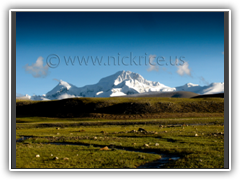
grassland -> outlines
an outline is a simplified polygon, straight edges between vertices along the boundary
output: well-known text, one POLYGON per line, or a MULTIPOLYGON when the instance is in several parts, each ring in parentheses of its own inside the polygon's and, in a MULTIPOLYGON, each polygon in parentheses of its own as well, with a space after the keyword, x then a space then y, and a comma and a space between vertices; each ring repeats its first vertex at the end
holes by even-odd
MULTIPOLYGON (((16 135, 17 142, 16 146, 17 162, 17 168, 136 168, 142 165, 147 164, 154 161, 161 163, 161 159, 170 158, 162 164, 161 168, 224 168, 224 120, 222 106, 225 100, 217 98, 196 99, 164 98, 84 98, 82 99, 60 101, 60 105, 64 104, 73 108, 85 106, 89 108, 96 108, 97 113, 104 109, 104 112, 113 116, 128 116, 119 112, 111 112, 112 106, 116 108, 120 104, 133 103, 132 106, 148 111, 148 107, 157 108, 154 104, 162 104, 165 109, 170 112, 160 112, 150 113, 149 118, 142 116, 138 120, 137 116, 130 117, 123 119, 115 119, 91 117, 90 118, 78 117, 76 112, 73 117, 58 118, 60 117, 17 116, 16 135), (181 109, 184 109, 184 107, 194 111, 189 113, 177 112, 181 109), (171 104, 172 109, 166 108, 165 104, 171 104), (215 111, 211 109, 207 111, 208 106, 215 107, 215 111), (178 161, 171 159, 171 157, 179 157, 178 161), (107 146, 109 150, 99 150, 107 146), (162 118, 155 118, 158 114, 162 118), (139 128, 146 130, 140 132, 139 128), (41 157, 34 157, 39 154, 41 157), (201 110, 196 111, 196 107, 201 110), (133 106, 134 102, 137 106, 133 106), (193 105, 192 110, 190 105, 193 105), (60 159, 53 159, 57 157, 60 159)), ((31 105, 50 107, 47 102, 19 101, 17 107, 36 107, 31 105)), ((130 115, 138 115, 133 109, 130 115)))
POLYGON ((17 143, 17 153, 16 157, 17 163, 17 168, 135 168, 140 164, 141 164, 161 158, 159 157, 161 156, 152 154, 130 152, 122 150, 110 150, 102 151, 95 147, 91 146, 86 147, 82 146, 81 147, 68 145, 61 145, 43 144, 35 143, 29 144, 17 143), (40 157, 35 157, 36 155, 40 155, 40 157), (53 159, 58 156, 58 159, 53 159))
MULTIPOLYGON (((55 124, 55 127, 38 127, 34 126, 25 128, 21 124, 17 124, 17 140, 23 136, 32 136, 32 138, 27 139, 22 142, 17 142, 17 167, 20 168, 38 167, 43 168, 66 168, 70 167, 79 168, 91 168, 95 167, 110 168, 121 168, 126 167, 133 168, 145 163, 158 159, 160 157, 153 154, 123 151, 121 150, 104 152, 106 156, 100 165, 94 159, 101 159, 102 155, 99 149, 107 145, 111 150, 117 149, 129 148, 135 150, 155 151, 160 154, 168 153, 169 154, 176 154, 182 158, 177 161, 170 162, 164 166, 167 168, 223 168, 224 142, 224 133, 223 118, 207 119, 195 119, 185 121, 188 126, 172 126, 181 123, 185 120, 155 120, 159 124, 139 125, 107 125, 99 126, 97 125, 72 127, 67 125, 59 129, 58 123, 55 124), (62 158, 67 157, 73 160, 72 166, 63 162, 59 164, 52 160, 50 153, 62 158), (53 142, 88 145, 90 150, 83 146, 71 146, 48 144, 53 142), (153 133, 146 134, 139 132, 133 133, 132 130, 137 130, 141 128, 153 133), (86 153, 93 153, 97 156, 91 157, 88 162, 86 153), (122 163, 113 163, 111 157, 121 160, 122 163), (115 153, 122 153, 126 155, 126 161, 115 153), (78 151, 79 157, 86 156, 85 160, 75 157, 78 151), (23 162, 28 162, 29 158, 33 161, 32 165, 23 162), (35 154, 40 154, 41 158, 35 158, 35 154), (165 121, 162 128, 158 125, 165 121), (78 161, 82 161, 81 165, 77 163, 78 161), (134 157, 131 161, 127 158, 134 157), (160 146, 154 146, 157 142, 160 146), (93 148, 92 145, 100 146, 93 148), (145 159, 137 158, 144 156, 145 159), (146 144, 150 145, 147 147, 143 146, 146 144), (58 154, 55 153, 58 147, 58 154), (72 148, 76 149, 72 152, 72 148), (43 158, 41 162, 38 160, 43 158), (21 125, 20 129, 18 125, 21 125)), ((36 125, 32 121, 31 125, 36 125)), ((37 125, 40 125, 38 121, 37 125)))

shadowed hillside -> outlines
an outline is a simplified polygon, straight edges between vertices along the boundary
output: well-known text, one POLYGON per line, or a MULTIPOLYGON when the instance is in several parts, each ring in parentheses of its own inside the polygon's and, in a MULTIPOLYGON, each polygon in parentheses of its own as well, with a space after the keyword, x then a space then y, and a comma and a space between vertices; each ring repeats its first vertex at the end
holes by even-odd
POLYGON ((152 97, 146 98, 130 98, 124 97, 126 98, 113 98, 79 98, 69 99, 50 101, 18 101, 16 104, 17 117, 37 116, 42 117, 88 117, 92 114, 96 114, 101 115, 101 114, 116 115, 138 115, 153 114, 176 113, 224 113, 224 100, 216 98, 203 99, 171 98, 161 98, 157 97, 153 98, 152 97))
POLYGON ((217 94, 210 94, 200 95, 192 97, 193 98, 224 98, 224 93, 219 93, 217 94))
POLYGON ((128 97, 166 97, 181 98, 189 98, 194 97, 199 95, 199 94, 191 92, 185 91, 179 91, 175 92, 152 92, 146 93, 134 94, 126 96, 128 97))

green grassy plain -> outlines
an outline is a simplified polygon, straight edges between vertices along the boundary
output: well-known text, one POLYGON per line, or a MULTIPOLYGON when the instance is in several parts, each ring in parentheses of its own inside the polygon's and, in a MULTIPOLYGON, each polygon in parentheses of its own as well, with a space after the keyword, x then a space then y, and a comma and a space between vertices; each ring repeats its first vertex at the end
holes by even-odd
POLYGON ((17 119, 16 136, 17 140, 23 136, 31 136, 33 137, 17 143, 16 147, 17 159, 17 168, 135 168, 143 164, 159 159, 161 154, 173 154, 179 156, 180 159, 166 163, 163 168, 224 168, 224 117, 198 118, 181 118, 126 120, 113 120, 95 119, 73 118, 56 118, 22 117, 17 119), (129 132, 133 130, 137 130, 141 127, 150 133, 136 132, 129 132), (99 150, 103 146, 108 146, 110 150, 104 151, 99 150), (66 145, 46 144, 49 143, 58 143, 70 143, 66 145), (151 154, 147 151, 153 151, 159 154, 151 154), (81 144, 87 146, 73 145, 69 145, 71 144, 81 144), (57 160, 52 160, 56 156, 60 158, 57 160), (123 123, 125 122, 134 122, 133 124, 123 123), (136 151, 128 151, 127 148, 136 151), (35 157, 38 153, 41 157, 35 157), (158 126, 163 124, 163 128, 158 126), (63 160, 66 156, 68 159, 63 160), (136 152, 139 150, 143 152, 136 152))
POLYGON ((92 146, 84 147, 85 146, 63 145, 58 145, 35 143, 26 144, 22 143, 17 143, 17 157, 16 155, 17 163, 17 168, 135 168, 140 165, 160 158, 160 156, 152 154, 130 152, 122 150, 115 150, 101 151, 97 148, 92 146), (40 157, 35 157, 36 155, 40 155, 40 157), (57 160, 53 159, 58 156, 57 160))
POLYGON ((149 162, 163 163, 161 168, 224 168, 224 98, 196 98, 198 99, 184 98, 140 97, 112 97, 110 98, 77 98, 60 100, 44 101, 16 100, 17 113, 16 126, 16 137, 17 141, 16 148, 17 168, 136 168, 144 164, 147 169, 149 162), (142 132, 138 131, 139 127, 144 129, 148 132, 142 132), (109 149, 105 151, 100 149, 107 146, 109 149), (175 161, 174 157, 180 158, 175 161), (57 161, 54 157, 58 157, 57 161))

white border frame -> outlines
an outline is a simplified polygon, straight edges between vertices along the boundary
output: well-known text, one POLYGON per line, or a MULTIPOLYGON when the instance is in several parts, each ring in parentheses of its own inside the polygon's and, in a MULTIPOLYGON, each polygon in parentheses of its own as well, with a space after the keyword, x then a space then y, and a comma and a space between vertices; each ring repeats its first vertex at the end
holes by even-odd
POLYGON ((231 171, 231 9, 9 9, 9 171, 231 171), (167 12, 171 11, 176 12, 183 12, 181 11, 190 12, 205 12, 209 11, 214 12, 212 11, 221 12, 225 11, 229 12, 229 169, 145 169, 105 169, 70 169, 12 169, 11 165, 12 161, 11 154, 11 138, 12 140, 11 133, 11 105, 12 107, 11 100, 12 100, 11 95, 11 63, 12 59, 11 52, 12 52, 11 45, 11 12, 15 11, 14 12, 30 11, 34 11, 38 12, 45 11, 43 12, 49 11, 59 12, 58 11, 64 12, 62 11, 85 12, 91 11, 98 12, 104 11, 115 12, 127 12, 131 11, 140 12, 148 11, 157 12, 167 12))

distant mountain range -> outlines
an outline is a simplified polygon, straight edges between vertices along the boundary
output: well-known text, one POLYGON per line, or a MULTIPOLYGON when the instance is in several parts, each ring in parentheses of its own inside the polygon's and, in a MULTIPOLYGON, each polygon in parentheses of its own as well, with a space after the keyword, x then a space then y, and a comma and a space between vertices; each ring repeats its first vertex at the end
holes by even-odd
POLYGON ((91 85, 87 85, 83 87, 78 87, 71 84, 67 82, 60 80, 59 84, 50 91, 44 95, 39 96, 37 95, 32 96, 26 95, 17 98, 22 98, 36 100, 47 100, 62 99, 74 97, 106 97, 123 96, 142 93, 163 92, 187 91, 199 94, 207 94, 224 93, 224 83, 212 83, 206 86, 201 86, 196 84, 188 83, 182 86, 176 87, 169 87, 157 82, 145 80, 140 74, 128 71, 120 71, 116 73, 107 77, 102 78, 98 83, 91 85))

